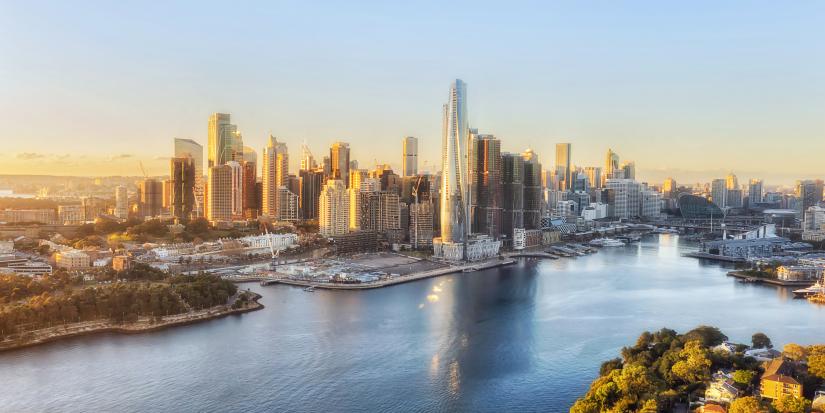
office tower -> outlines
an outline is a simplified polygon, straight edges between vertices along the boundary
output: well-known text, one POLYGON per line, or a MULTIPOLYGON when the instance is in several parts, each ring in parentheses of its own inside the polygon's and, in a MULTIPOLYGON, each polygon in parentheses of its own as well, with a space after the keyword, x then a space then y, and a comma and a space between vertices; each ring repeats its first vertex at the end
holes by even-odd
POLYGON ((560 190, 570 190, 572 186, 571 181, 571 143, 560 143, 556 145, 556 173, 561 185, 560 190))
POLYGON ((277 198, 280 186, 283 186, 288 175, 288 155, 287 148, 285 143, 278 142, 274 136, 270 135, 267 144, 263 152, 262 179, 262 199, 260 207, 262 215, 277 219, 279 202, 277 198))
POLYGON ((162 181, 162 209, 165 211, 169 211, 171 208, 172 179, 167 179, 162 181))
POLYGON ((602 184, 602 168, 598 167, 584 167, 584 173, 587 178, 589 186, 595 188, 601 188, 602 184))
POLYGON ((207 201, 206 216, 209 221, 229 221, 232 217, 232 167, 226 164, 222 164, 208 168, 207 191, 207 201))
POLYGON ((796 182, 796 189, 795 194, 798 199, 797 209, 800 218, 802 217, 802 213, 812 206, 818 205, 819 202, 823 200, 823 180, 801 180, 796 182))
POLYGON ((301 218, 307 220, 318 219, 319 213, 319 207, 318 203, 322 188, 325 183, 323 169, 316 169, 314 170, 302 170, 299 172, 301 187, 299 195, 301 218))
POLYGON ((351 170, 355 169, 359 169, 359 164, 357 160, 351 160, 349 163, 349 169, 351 170))
POLYGON ((413 176, 418 174, 418 140, 414 137, 406 137, 402 139, 402 177, 406 177, 413 176))
POLYGON ((759 179, 751 179, 749 183, 748 196, 749 206, 752 207, 756 204, 763 202, 763 181, 759 179))
POLYGON ((471 205, 470 210, 472 226, 470 232, 489 235, 499 239, 501 231, 502 210, 501 205, 502 188, 501 179, 501 141, 491 135, 472 134, 470 178, 471 192, 471 205))
POLYGON ((456 79, 450 88, 448 103, 443 106, 442 179, 440 189, 440 217, 441 243, 465 243, 468 231, 468 178, 467 173, 468 159, 469 129, 467 116, 466 85, 463 81, 456 79))
POLYGON ((347 184, 349 174, 350 162, 350 148, 348 143, 338 141, 332 144, 330 148, 330 179, 341 180, 347 184))
POLYGON ((523 219, 524 197, 523 183, 524 163, 523 159, 519 154, 509 153, 502 153, 502 229, 501 234, 502 238, 512 240, 514 229, 524 229, 523 219))
MULTIPOLYGON (((540 229, 542 202, 543 204, 541 184, 541 166, 537 155, 531 149, 527 149, 522 155, 524 171, 522 180, 524 193, 523 198, 523 228, 528 229, 540 229)), ((568 189, 573 189, 572 184, 572 174, 569 174, 569 181, 568 189)), ((569 156, 569 144, 567 144, 567 152, 569 156)))
POLYGON ((162 208, 162 192, 163 194, 162 182, 149 178, 147 178, 140 182, 139 187, 139 215, 144 218, 149 217, 154 217, 159 216, 162 208))
POLYGON ((612 190, 613 196, 612 203, 614 217, 626 219, 640 216, 641 194, 641 185, 632 179, 608 179, 606 182, 606 188, 612 190))
POLYGON ((665 198, 675 198, 676 194, 675 192, 677 187, 677 183, 673 178, 669 177, 664 182, 662 186, 662 193, 665 198))
POLYGON ((203 147, 193 140, 188 139, 174 138, 174 158, 188 157, 192 159, 195 170, 194 173, 195 184, 194 189, 194 207, 193 212, 195 216, 204 216, 204 205, 205 186, 203 168, 203 147))
MULTIPOLYGON (((606 181, 606 179, 616 178, 615 171, 619 169, 619 156, 609 148, 606 155, 605 164, 605 168, 603 172, 603 181, 606 181)), ((604 186, 605 182, 602 182, 601 186, 604 186)))
POLYGON ((620 168, 623 172, 623 179, 629 179, 636 180, 636 173, 635 162, 629 161, 622 163, 620 168))
POLYGON ((299 196, 295 193, 285 186, 280 186, 279 191, 278 200, 279 204, 278 213, 278 220, 290 222, 297 221, 299 218, 299 196))
POLYGON ((647 218, 657 218, 660 216, 663 204, 662 199, 662 194, 656 191, 647 188, 640 191, 640 205, 639 216, 647 218))
POLYGON ((242 164, 243 170, 243 205, 242 203, 243 214, 245 218, 254 219, 259 215, 259 210, 257 188, 257 162, 252 160, 251 157, 246 157, 247 153, 245 149, 245 159, 242 164))
POLYGON ((727 193, 726 180, 722 179, 714 179, 711 184, 711 201, 720 208, 726 207, 727 197, 727 193))
POLYGON ((391 191, 400 195, 402 187, 402 181, 401 177, 394 173, 389 164, 376 166, 376 169, 370 172, 370 177, 379 179, 382 191, 391 191))
POLYGON ((233 219, 241 219, 244 215, 243 205, 244 199, 244 195, 243 190, 244 186, 243 167, 238 161, 230 161, 225 164, 231 168, 231 200, 230 204, 231 214, 233 219))
POLYGON ((726 188, 726 189, 730 190, 739 188, 737 176, 731 172, 726 176, 725 182, 726 188))
POLYGON ((319 199, 319 232, 322 236, 329 237, 340 235, 348 233, 349 221, 349 196, 346 186, 342 180, 334 179, 329 179, 322 190, 319 199))
POLYGON ((726 195, 725 206, 732 208, 739 208, 743 207, 743 193, 741 189, 726 189, 726 195))
POLYGON ((115 192, 115 205, 114 214, 116 218, 121 219, 128 219, 128 194, 126 186, 117 186, 115 192))
POLYGON ((431 246, 433 241, 433 213, 434 211, 432 202, 428 200, 422 202, 409 204, 409 230, 410 242, 414 249, 431 246))
POLYGON ((240 160, 243 152, 243 143, 241 135, 238 131, 236 125, 231 124, 230 115, 221 113, 214 113, 209 117, 208 138, 208 167, 225 164, 227 162, 233 160, 240 160))
POLYGON ((106 212, 106 204, 105 200, 93 197, 85 197, 81 199, 81 205, 83 208, 83 221, 90 221, 94 220, 98 217, 106 212))
POLYGON ((325 179, 329 179, 331 175, 332 165, 331 166, 331 161, 329 156, 324 156, 323 159, 323 170, 325 178, 325 179))
POLYGON ((197 168, 194 158, 187 156, 171 158, 171 180, 170 211, 172 216, 181 220, 189 220, 195 211, 196 195, 196 172, 197 168))

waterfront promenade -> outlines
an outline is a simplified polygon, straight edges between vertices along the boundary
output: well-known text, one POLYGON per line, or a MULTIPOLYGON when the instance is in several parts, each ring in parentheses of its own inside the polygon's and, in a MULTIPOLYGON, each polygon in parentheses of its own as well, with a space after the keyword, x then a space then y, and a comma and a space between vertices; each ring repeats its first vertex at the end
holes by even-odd
POLYGON ((310 287, 335 290, 356 290, 375 289, 454 273, 463 272, 474 272, 507 265, 517 262, 512 259, 495 259, 486 261, 469 263, 462 265, 450 265, 445 267, 403 275, 396 276, 372 282, 360 283, 332 283, 316 282, 309 280, 284 278, 272 279, 261 282, 265 285, 276 284, 282 284, 305 287, 310 287))

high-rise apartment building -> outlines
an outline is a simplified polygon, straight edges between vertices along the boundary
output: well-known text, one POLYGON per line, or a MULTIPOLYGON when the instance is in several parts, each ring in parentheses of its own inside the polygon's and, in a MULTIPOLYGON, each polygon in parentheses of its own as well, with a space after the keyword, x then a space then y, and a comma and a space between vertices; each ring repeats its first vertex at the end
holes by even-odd
POLYGON ((322 236, 329 237, 347 234, 349 229, 349 195, 346 186, 342 180, 334 179, 330 179, 326 184, 322 190, 319 199, 319 232, 322 236))
POLYGON ((262 215, 277 219, 279 203, 277 199, 280 187, 285 185, 288 174, 288 161, 289 159, 286 144, 278 141, 274 136, 270 135, 267 144, 263 152, 262 179, 262 198, 260 207, 262 215))
POLYGON ((243 206, 244 198, 244 184, 243 167, 239 161, 230 161, 225 164, 231 168, 231 200, 230 204, 232 219, 238 219, 243 218, 244 214, 243 206))
POLYGON ((243 141, 240 133, 237 129, 237 125, 231 124, 231 118, 229 114, 219 113, 214 113, 209 117, 208 134, 208 167, 222 165, 231 160, 240 160, 243 153, 243 141))
POLYGON ((170 163, 171 175, 170 211, 172 216, 181 220, 186 220, 190 219, 195 211, 196 195, 196 186, 197 182, 196 173, 197 170, 194 158, 187 156, 172 158, 170 163))
MULTIPOLYGON (((538 155, 530 149, 527 149, 522 155, 524 169, 523 178, 523 224, 525 229, 539 229, 541 224, 541 215, 543 202, 541 180, 541 165, 539 162, 538 155)), ((569 183, 573 181, 571 172, 569 183)), ((571 185, 567 189, 574 189, 571 185)), ((569 143, 568 145, 568 155, 569 153, 569 143)))
POLYGON ((330 179, 341 180, 346 184, 348 184, 349 171, 350 167, 350 148, 348 143, 338 141, 332 144, 330 148, 330 179))
POLYGON ((501 231, 502 209, 501 204, 502 198, 501 151, 501 142, 494 135, 472 134, 471 153, 471 205, 470 210, 472 226, 470 232, 489 235, 495 238, 499 238, 501 231))
POLYGON ((725 179, 714 179, 711 183, 711 201, 720 208, 725 208, 727 205, 727 188, 725 179))
POLYGON ((174 158, 188 157, 192 159, 195 170, 194 175, 195 182, 194 187, 194 208, 192 213, 196 216, 203 216, 205 187, 203 168, 203 147, 193 140, 189 139, 174 138, 174 158))
POLYGON ((248 153, 245 147, 245 158, 242 163, 243 171, 243 202, 242 206, 244 217, 252 219, 257 218, 259 211, 257 187, 257 162, 251 156, 247 156, 248 153))
POLYGON ((811 207, 819 204, 823 199, 823 180, 801 180, 796 182, 796 189, 795 193, 798 200, 797 209, 799 217, 802 218, 804 211, 811 207))
POLYGON ((232 167, 226 164, 222 164, 208 168, 207 191, 207 199, 206 218, 210 221, 230 221, 232 218, 232 167))
POLYGON ((572 187, 571 178, 571 143, 560 143, 556 145, 556 173, 562 190, 568 190, 572 187))
POLYGON ((154 217, 159 216, 162 209, 162 197, 163 191, 162 182, 155 179, 147 178, 140 182, 139 189, 139 215, 144 218, 149 217, 154 217))
POLYGON ((748 196, 749 206, 753 206, 758 203, 761 203, 763 200, 764 189, 763 188, 763 181, 759 179, 751 179, 749 183, 748 192, 748 196))
POLYGON ((524 165, 524 160, 519 154, 509 153, 502 153, 502 216, 501 237, 511 242, 515 229, 524 229, 524 187, 523 183, 524 165))
POLYGON ((124 220, 128 218, 129 207, 128 206, 128 194, 126 186, 117 186, 115 192, 115 203, 114 214, 116 218, 124 220))
POLYGON ((279 191, 278 200, 279 204, 278 213, 278 220, 290 222, 297 221, 299 218, 299 211, 300 207, 298 195, 285 186, 280 186, 279 191))
POLYGON ((443 107, 442 172, 440 206, 441 242, 459 244, 465 242, 467 237, 469 216, 468 211, 468 160, 469 126, 467 116, 466 84, 457 78, 450 87, 448 102, 443 107))
POLYGON ((359 229, 371 231, 386 235, 388 231, 401 229, 401 224, 399 196, 396 192, 384 191, 375 192, 363 191, 360 194, 359 210, 360 208, 360 221, 359 229))
POLYGON ((418 139, 414 137, 409 136, 402 139, 402 177, 406 177, 413 176, 418 174, 418 139))
POLYGON ((662 186, 662 193, 664 198, 674 198, 678 195, 674 192, 677 190, 677 183, 673 178, 669 177, 664 182, 662 186))

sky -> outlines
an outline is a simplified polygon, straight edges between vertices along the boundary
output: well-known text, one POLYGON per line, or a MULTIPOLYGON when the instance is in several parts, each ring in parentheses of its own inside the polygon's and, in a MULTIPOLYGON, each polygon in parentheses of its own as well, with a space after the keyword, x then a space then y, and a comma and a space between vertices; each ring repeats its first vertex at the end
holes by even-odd
POLYGON ((150 175, 167 175, 173 137, 192 138, 206 146, 208 116, 213 112, 229 112, 247 144, 260 152, 270 132, 288 144, 295 169, 303 142, 320 159, 334 140, 348 141, 361 168, 379 162, 400 166, 402 136, 417 136, 420 141, 421 170, 440 169, 441 111, 451 80, 459 77, 467 83, 470 126, 499 137, 506 152, 534 148, 545 167, 552 167, 556 142, 570 142, 575 166, 602 166, 607 147, 637 164, 638 178, 659 182, 669 175, 684 183, 708 180, 734 170, 741 180, 759 176, 772 184, 825 175, 825 2, 728 1, 410 2, 264 2, 0 1, 0 174, 140 175, 139 161, 150 175))

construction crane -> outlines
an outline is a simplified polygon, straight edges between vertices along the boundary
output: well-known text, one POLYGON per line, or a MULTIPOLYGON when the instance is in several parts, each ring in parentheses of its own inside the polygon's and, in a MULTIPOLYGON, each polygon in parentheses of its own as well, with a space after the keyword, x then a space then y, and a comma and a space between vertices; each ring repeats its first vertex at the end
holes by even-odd
POLYGON ((142 165, 142 161, 139 161, 139 166, 143 176, 144 176, 145 180, 146 178, 147 180, 148 176, 146 172, 143 163, 142 165))
POLYGON ((269 267, 270 271, 276 271, 277 269, 278 262, 280 250, 275 251, 272 241, 271 235, 268 231, 267 227, 264 225, 265 232, 270 250, 271 254, 271 261, 269 267))

